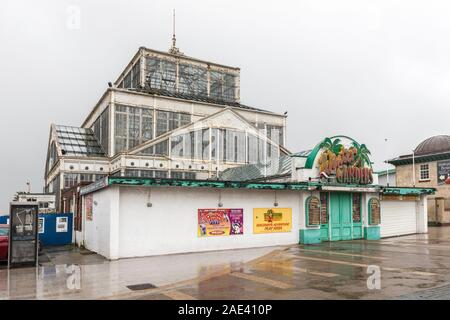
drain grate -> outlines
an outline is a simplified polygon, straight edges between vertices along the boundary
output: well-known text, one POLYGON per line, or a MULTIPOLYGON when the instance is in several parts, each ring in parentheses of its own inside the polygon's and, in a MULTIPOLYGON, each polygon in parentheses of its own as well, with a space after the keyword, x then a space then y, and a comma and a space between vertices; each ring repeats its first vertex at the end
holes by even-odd
POLYGON ((158 287, 150 283, 141 283, 143 284, 130 285, 126 287, 133 291, 145 290, 150 289, 156 288, 158 287))

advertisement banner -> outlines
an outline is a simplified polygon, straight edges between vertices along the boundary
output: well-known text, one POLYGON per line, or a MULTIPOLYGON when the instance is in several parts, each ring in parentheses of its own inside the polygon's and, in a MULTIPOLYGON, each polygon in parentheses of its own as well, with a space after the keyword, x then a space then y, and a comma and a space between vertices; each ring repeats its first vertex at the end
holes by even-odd
POLYGON ((450 160, 446 160, 444 161, 438 161, 437 164, 437 180, 438 185, 441 185, 446 183, 450 183, 450 160))
POLYGON ((286 232, 290 232, 292 228, 292 208, 253 208, 253 233, 257 234, 262 233, 271 233, 286 232))
POLYGON ((85 197, 85 206, 86 204, 85 210, 86 216, 86 220, 91 221, 93 220, 93 196, 94 195, 90 194, 86 196, 85 197))
POLYGON ((45 218, 39 217, 38 220, 38 233, 41 234, 45 232, 45 218))
POLYGON ((66 217, 57 217, 56 220, 56 232, 68 232, 68 218, 66 217))
POLYGON ((217 209, 198 209, 198 236, 201 237, 219 236, 232 235, 243 235, 243 209, 225 209, 219 208, 217 209))

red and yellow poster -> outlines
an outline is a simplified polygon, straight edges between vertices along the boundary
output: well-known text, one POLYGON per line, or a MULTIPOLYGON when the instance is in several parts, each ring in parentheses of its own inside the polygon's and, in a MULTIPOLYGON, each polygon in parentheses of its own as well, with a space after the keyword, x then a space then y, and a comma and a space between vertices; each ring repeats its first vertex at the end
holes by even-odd
POLYGON ((201 237, 217 236, 232 235, 243 235, 243 209, 225 209, 219 208, 217 209, 198 209, 198 236, 201 237))
POLYGON ((292 208, 254 208, 253 216, 253 233, 257 234, 262 233, 290 232, 292 228, 292 208))

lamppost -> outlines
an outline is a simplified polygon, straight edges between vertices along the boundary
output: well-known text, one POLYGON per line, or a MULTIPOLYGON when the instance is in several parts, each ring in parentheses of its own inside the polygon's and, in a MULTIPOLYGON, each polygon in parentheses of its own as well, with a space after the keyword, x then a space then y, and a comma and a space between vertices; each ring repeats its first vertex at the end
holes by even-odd
POLYGON ((413 179, 413 187, 415 187, 415 154, 413 149, 412 152, 412 160, 413 164, 412 169, 413 173, 412 171, 413 179))
MULTIPOLYGON (((386 186, 389 187, 389 171, 388 162, 386 159, 385 162, 387 164, 386 175, 387 183, 386 181, 386 186)), ((389 139, 385 138, 386 145, 385 150, 386 148, 386 154, 388 153, 387 150, 387 144, 388 140, 389 139)))

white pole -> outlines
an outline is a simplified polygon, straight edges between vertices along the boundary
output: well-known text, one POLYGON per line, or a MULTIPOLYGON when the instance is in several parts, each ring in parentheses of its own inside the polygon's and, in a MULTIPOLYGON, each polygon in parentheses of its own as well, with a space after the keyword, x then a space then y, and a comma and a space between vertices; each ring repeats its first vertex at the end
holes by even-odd
POLYGON ((413 152, 412 154, 413 168, 412 166, 413 174, 413 187, 415 187, 415 157, 414 150, 411 152, 413 152))
MULTIPOLYGON (((386 174, 387 176, 386 175, 387 181, 387 187, 389 187, 389 167, 387 166, 386 174)), ((385 137, 386 147, 386 151, 387 149, 387 143, 388 139, 386 138, 385 137)), ((388 164, 387 159, 386 161, 385 161, 388 166, 388 164)))

